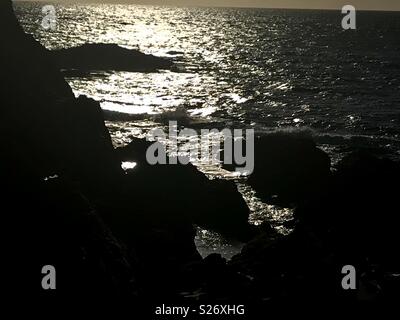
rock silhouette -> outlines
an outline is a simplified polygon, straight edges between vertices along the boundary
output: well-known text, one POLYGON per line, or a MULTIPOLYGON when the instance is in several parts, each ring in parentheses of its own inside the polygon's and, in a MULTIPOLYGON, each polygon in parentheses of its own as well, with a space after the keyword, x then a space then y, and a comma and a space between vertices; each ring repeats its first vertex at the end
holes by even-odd
POLYGON ((139 139, 134 139, 129 145, 123 148, 118 148, 117 151, 122 161, 133 161, 137 163, 135 169, 129 174, 132 184, 129 188, 138 198, 136 205, 142 204, 142 210, 152 212, 158 212, 157 217, 161 220, 187 221, 198 225, 204 228, 218 231, 227 237, 243 241, 249 240, 255 232, 254 228, 248 223, 249 209, 233 182, 219 179, 210 180, 191 164, 185 165, 149 165, 145 157, 147 149, 152 143, 139 139), (152 203, 152 197, 160 192, 162 195, 159 200, 163 202, 163 211, 159 212, 159 203, 152 203), (155 183, 145 183, 150 180, 155 183))
MULTIPOLYGON (((163 190, 150 194, 148 178, 137 182, 134 176, 126 175, 121 168, 121 160, 114 149, 98 103, 86 97, 75 98, 70 88, 63 78, 50 53, 30 36, 25 34, 13 14, 11 1, 2 1, 1 8, 2 35, 0 67, 4 70, 0 88, 3 99, 1 110, 3 120, 0 126, 4 155, 1 160, 1 175, 8 191, 1 196, 9 208, 5 222, 8 228, 17 238, 10 253, 17 265, 24 269, 31 270, 26 292, 31 293, 41 289, 34 281, 40 281, 40 264, 55 263, 63 270, 58 281, 63 289, 58 297, 117 297, 121 295, 135 300, 139 291, 152 296, 155 291, 169 295, 175 293, 180 266, 201 259, 194 245, 195 234, 191 217, 184 217, 181 212, 188 209, 181 206, 179 215, 161 215, 164 209, 163 190), (144 184, 149 192, 144 202, 134 196, 138 183, 144 184), (76 295, 76 288, 83 279, 88 279, 84 288, 76 295), (18 248, 24 248, 26 255, 20 255, 18 248), (160 287, 166 288, 166 294, 160 287)), ((178 203, 180 195, 175 193, 173 203, 178 203)), ((172 205, 167 213, 174 211, 172 205)))
POLYGON ((49 52, 30 36, 25 34, 15 18, 11 1, 1 1, 0 6, 0 32, 1 36, 0 65, 2 72, 0 91, 3 100, 1 106, 2 121, 0 126, 2 151, 0 174, 5 189, 1 196, 4 209, 3 222, 9 233, 8 237, 13 240, 4 249, 6 259, 13 262, 9 271, 20 275, 10 285, 10 294, 16 292, 17 298, 38 296, 54 298, 55 294, 41 290, 41 268, 47 264, 53 264, 60 271, 57 280, 62 289, 58 292, 57 297, 73 297, 77 299, 90 295, 94 298, 109 298, 128 295, 134 298, 138 291, 134 278, 134 268, 127 252, 104 224, 98 213, 77 185, 78 181, 89 189, 94 176, 103 172, 103 165, 109 169, 99 178, 103 183, 112 170, 116 176, 124 174, 116 169, 118 164, 113 158, 111 141, 104 124, 98 104, 87 98, 75 99, 71 89, 51 60, 49 52), (101 154, 101 159, 94 161, 101 154), (95 168, 91 173, 89 168, 95 168))
POLYGON ((330 160, 328 155, 323 151, 316 147, 315 142, 309 137, 305 135, 280 132, 257 138, 255 141, 255 163, 254 174, 249 177, 249 183, 257 192, 262 198, 281 205, 292 206, 313 197, 321 190, 330 178, 330 160))
POLYGON ((400 240, 397 230, 399 223, 394 184, 399 177, 400 164, 386 159, 381 159, 363 151, 357 151, 347 156, 336 166, 329 183, 325 187, 312 201, 305 202, 298 206, 295 212, 295 217, 298 222, 294 230, 289 236, 272 238, 267 234, 261 234, 248 243, 239 254, 230 262, 231 266, 256 279, 257 285, 253 292, 258 291, 257 296, 264 296, 276 301, 307 301, 311 298, 315 301, 330 301, 343 302, 363 300, 378 300, 395 301, 400 284, 395 275, 400 269, 399 258, 396 253, 400 240), (357 283, 358 290, 344 291, 340 285, 342 277, 341 270, 344 265, 351 265, 355 267, 359 276, 357 283))
POLYGON ((107 44, 97 43, 95 44, 85 44, 78 47, 69 48, 51 51, 51 54, 57 66, 61 69, 72 70, 70 69, 87 71, 100 70, 129 71, 136 71, 147 72, 171 68, 173 64, 171 60, 142 53, 134 49, 127 49, 114 44, 107 44))
MULTIPOLYGON (((109 303, 115 299, 132 307, 153 303, 171 301, 175 303, 224 302, 256 303, 263 306, 276 301, 313 301, 398 300, 400 264, 397 252, 399 241, 398 230, 399 222, 397 196, 400 171, 398 163, 363 152, 354 153, 345 158, 331 171, 330 158, 308 137, 294 137, 282 134, 266 136, 256 141, 255 171, 248 181, 265 201, 295 207, 294 230, 289 236, 279 235, 270 228, 255 230, 247 225, 248 210, 233 183, 225 181, 209 181, 192 166, 151 166, 144 160, 148 142, 137 140, 115 151, 99 103, 86 97, 75 98, 52 54, 23 31, 13 13, 11 1, 0 1, 0 67, 3 73, 0 79, 1 107, 0 140, 2 148, 0 160, 0 177, 4 189, 2 193, 3 257, 6 267, 5 275, 20 275, 4 280, 9 297, 29 300, 35 298, 95 301, 98 308, 103 299, 109 303), (216 253, 202 260, 196 249, 194 223, 219 231, 224 234, 247 242, 241 253, 228 262, 216 253), (44 291, 40 288, 41 266, 53 263, 59 273, 57 293, 44 291), (360 288, 354 292, 344 292, 340 286, 342 265, 356 265, 360 288), (121 161, 137 161, 137 168, 128 174, 121 169, 121 161)), ((115 68, 115 47, 111 47, 107 62, 99 58, 91 67, 87 61, 79 67, 89 69, 103 62, 102 68, 115 68)), ((92 48, 86 47, 85 51, 89 60, 93 53, 92 48)))

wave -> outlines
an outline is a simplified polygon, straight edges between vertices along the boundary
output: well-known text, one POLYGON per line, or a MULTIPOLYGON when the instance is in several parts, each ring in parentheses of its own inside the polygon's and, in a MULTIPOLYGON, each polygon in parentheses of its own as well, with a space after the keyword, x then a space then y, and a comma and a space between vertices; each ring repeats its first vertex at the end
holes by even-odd
POLYGON ((118 111, 103 109, 103 113, 105 120, 110 121, 123 121, 146 120, 152 120, 152 121, 164 124, 170 121, 177 121, 179 124, 186 125, 192 122, 193 119, 190 115, 186 108, 182 106, 183 107, 178 107, 172 110, 166 110, 160 113, 154 114, 145 113, 135 114, 126 113, 118 111))

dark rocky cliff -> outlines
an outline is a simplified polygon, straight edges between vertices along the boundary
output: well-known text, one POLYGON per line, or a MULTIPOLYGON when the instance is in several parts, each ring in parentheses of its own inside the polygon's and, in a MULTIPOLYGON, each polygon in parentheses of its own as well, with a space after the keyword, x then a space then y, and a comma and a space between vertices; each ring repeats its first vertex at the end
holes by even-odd
POLYGON ((121 173, 118 161, 113 157, 111 140, 105 127, 99 105, 92 100, 85 98, 75 99, 71 89, 57 68, 52 65, 49 52, 30 36, 25 34, 14 15, 11 1, 0 1, 0 62, 1 76, 0 80, 1 106, 0 138, 2 149, 0 161, 0 175, 2 183, 2 227, 8 231, 3 233, 6 239, 3 259, 9 262, 9 273, 18 274, 10 285, 10 291, 17 291, 18 296, 30 298, 34 296, 83 297, 87 295, 95 297, 117 297, 123 295, 135 297, 137 293, 134 278, 134 269, 124 248, 104 224, 94 208, 75 184, 77 180, 88 189, 98 181, 104 182, 108 180, 107 172, 117 176, 121 173), (41 290, 41 268, 47 264, 55 265, 57 272, 58 289, 57 294, 41 290))
POLYGON ((400 265, 398 253, 398 182, 400 178, 400 164, 361 153, 349 155, 331 173, 329 158, 308 139, 295 139, 285 136, 270 136, 256 142, 256 170, 249 182, 264 199, 296 206, 293 233, 286 237, 278 235, 265 225, 229 264, 216 253, 202 260, 194 245, 194 230, 191 223, 197 222, 243 240, 249 240, 256 231, 245 225, 248 211, 233 184, 225 181, 213 183, 208 181, 192 167, 151 167, 144 160, 145 143, 135 141, 124 149, 114 151, 99 103, 85 97, 76 98, 49 56, 49 52, 21 29, 13 13, 11 0, 0 2, 0 82, 1 104, 0 141, 2 150, 0 161, 3 248, 2 257, 5 267, 5 292, 18 299, 35 297, 79 299, 87 302, 91 299, 127 299, 131 306, 138 305, 138 301, 167 302, 258 303, 264 307, 271 301, 342 301, 392 299, 398 302, 400 265), (44 291, 40 288, 41 266, 52 263, 57 269, 57 293, 44 291), (360 276, 357 290, 349 292, 341 289, 341 267, 352 263, 360 276), (121 160, 138 160, 138 170, 126 175, 120 167, 121 160))

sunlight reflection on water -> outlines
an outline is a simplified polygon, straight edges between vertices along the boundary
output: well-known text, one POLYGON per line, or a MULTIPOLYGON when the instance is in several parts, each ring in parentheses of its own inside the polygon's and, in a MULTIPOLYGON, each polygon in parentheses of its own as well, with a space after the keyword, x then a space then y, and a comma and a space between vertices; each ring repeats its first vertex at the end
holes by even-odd
MULTIPOLYGON (((284 127, 311 128, 319 132, 319 143, 337 162, 339 153, 351 146, 385 146, 398 157, 400 145, 400 119, 398 115, 400 84, 398 77, 399 51, 398 33, 400 29, 398 16, 373 16, 365 18, 356 35, 344 35, 334 12, 308 12, 271 10, 222 8, 182 8, 130 5, 92 5, 56 4, 58 29, 50 32, 38 27, 42 13, 40 4, 20 2, 15 4, 24 29, 51 50, 88 43, 115 43, 128 48, 138 48, 145 53, 174 58, 177 70, 147 73, 99 72, 82 77, 67 78, 76 96, 83 94, 100 101, 115 146, 127 145, 133 137, 143 138, 151 128, 164 127, 169 120, 178 120, 181 125, 198 128, 236 128, 251 127, 262 132, 284 127), (183 53, 174 55, 171 50, 183 53), (392 23, 378 23, 384 20, 392 23)), ((291 210, 271 206, 262 202, 244 180, 239 180, 238 187, 252 211, 250 221, 257 225, 268 219, 278 231, 285 234, 290 231, 282 225, 291 217, 291 210)), ((239 178, 215 166, 197 165, 210 178, 220 177, 234 179, 239 178)), ((203 239, 216 237, 213 241, 222 241, 217 235, 200 231, 203 239)))

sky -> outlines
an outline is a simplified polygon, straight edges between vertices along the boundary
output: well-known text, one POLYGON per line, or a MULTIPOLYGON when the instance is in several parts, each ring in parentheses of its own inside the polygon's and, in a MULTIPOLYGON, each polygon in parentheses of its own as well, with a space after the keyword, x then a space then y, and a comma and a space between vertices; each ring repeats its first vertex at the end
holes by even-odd
MULTIPOLYGON (((67 0, 67 2, 83 3, 94 2, 125 3, 155 4, 162 5, 200 6, 249 7, 295 8, 313 9, 338 9, 347 4, 353 5, 356 9, 363 10, 400 10, 400 0, 67 0)), ((61 2, 64 0, 51 0, 46 2, 61 2)), ((30 1, 38 1, 36 0, 27 0, 30 1)))

